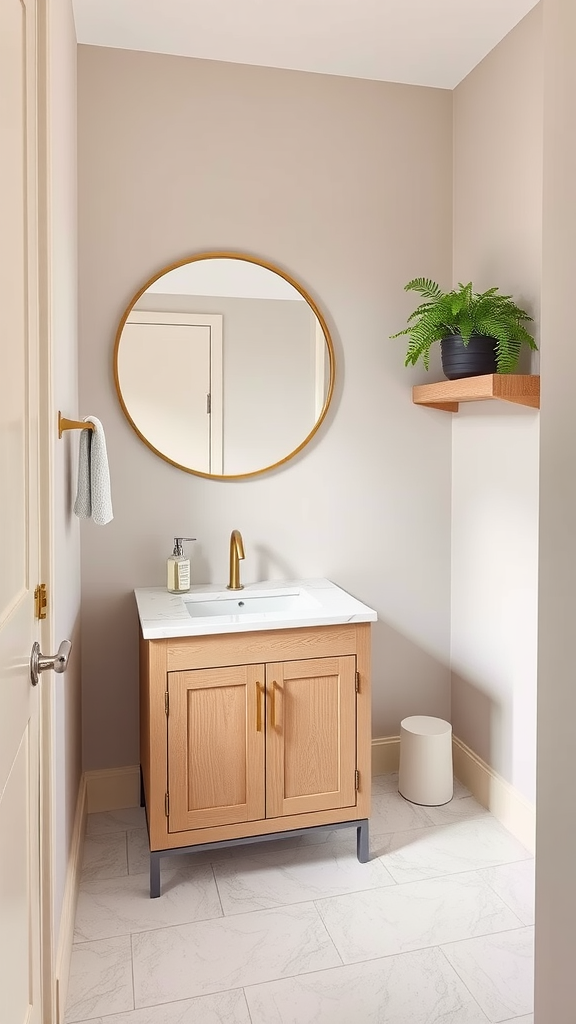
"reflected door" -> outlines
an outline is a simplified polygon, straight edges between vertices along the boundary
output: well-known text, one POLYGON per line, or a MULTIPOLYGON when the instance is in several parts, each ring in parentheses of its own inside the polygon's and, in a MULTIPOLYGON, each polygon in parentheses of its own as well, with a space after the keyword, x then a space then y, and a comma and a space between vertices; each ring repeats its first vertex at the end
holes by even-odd
POLYGON ((122 397, 126 410, 143 438, 155 449, 165 454, 174 463, 195 465, 204 473, 222 473, 222 316, 202 316, 133 312, 125 326, 122 349, 118 362, 118 371, 122 384, 122 397))
POLYGON ((0 7, 0 149, 1 155, 0 222, 0 308, 2 312, 2 332, 0 336, 0 380, 3 388, 0 403, 0 907, 0 1021, 10 1024, 40 1024, 42 1018, 40 988, 39 783, 39 688, 30 684, 29 663, 32 644, 36 637, 33 591, 38 579, 37 398, 37 292, 35 103, 36 73, 34 0, 2 0, 0 7))

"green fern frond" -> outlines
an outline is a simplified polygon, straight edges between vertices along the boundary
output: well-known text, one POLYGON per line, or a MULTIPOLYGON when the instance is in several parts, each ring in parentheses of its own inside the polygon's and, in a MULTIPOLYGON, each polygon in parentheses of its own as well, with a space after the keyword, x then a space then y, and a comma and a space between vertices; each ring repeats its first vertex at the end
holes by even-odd
POLYGON ((521 321, 532 322, 530 315, 514 303, 512 296, 500 294, 496 286, 480 293, 474 293, 472 282, 458 284, 458 288, 445 294, 434 280, 421 277, 412 280, 405 287, 405 291, 416 291, 425 298, 408 317, 408 327, 389 337, 409 336, 405 365, 415 365, 420 358, 428 370, 431 346, 449 334, 460 334, 465 346, 475 334, 494 338, 498 373, 512 373, 516 367, 522 345, 526 344, 530 349, 537 350, 537 345, 521 321))
POLYGON ((459 332, 465 345, 468 343, 474 331, 474 322, 472 316, 469 314, 464 314, 460 317, 459 326, 459 332))
POLYGON ((412 280, 404 288, 405 291, 416 291, 428 298, 434 299, 441 295, 442 291, 439 285, 435 282, 433 280, 420 277, 412 280))

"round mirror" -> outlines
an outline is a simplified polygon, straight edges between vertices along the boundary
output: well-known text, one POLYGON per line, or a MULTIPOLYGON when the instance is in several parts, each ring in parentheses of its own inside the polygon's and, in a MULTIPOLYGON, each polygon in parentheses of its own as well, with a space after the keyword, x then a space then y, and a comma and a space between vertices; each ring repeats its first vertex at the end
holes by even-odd
POLYGON ((114 373, 119 399, 126 416, 139 437, 158 455, 186 472, 223 479, 236 479, 259 474, 290 459, 307 444, 325 417, 333 391, 335 362, 333 347, 325 321, 312 299, 298 283, 279 269, 252 256, 219 252, 201 254, 164 269, 138 291, 122 318, 117 333, 114 354, 114 373))

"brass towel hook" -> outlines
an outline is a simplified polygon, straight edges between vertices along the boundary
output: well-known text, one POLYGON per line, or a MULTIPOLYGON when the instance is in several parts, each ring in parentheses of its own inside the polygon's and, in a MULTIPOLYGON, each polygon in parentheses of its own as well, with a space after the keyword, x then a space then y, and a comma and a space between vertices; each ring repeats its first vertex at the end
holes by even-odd
POLYGON ((61 440, 63 431, 73 429, 87 429, 93 431, 95 426, 90 422, 72 420, 62 417, 60 410, 58 413, 58 436, 61 440))

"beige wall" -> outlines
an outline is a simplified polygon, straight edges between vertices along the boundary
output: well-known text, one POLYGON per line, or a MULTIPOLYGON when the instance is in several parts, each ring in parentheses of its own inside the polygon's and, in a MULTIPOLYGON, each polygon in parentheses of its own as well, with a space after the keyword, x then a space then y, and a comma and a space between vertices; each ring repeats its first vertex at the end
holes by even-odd
POLYGON ((576 1017, 574 988, 576 893, 573 868, 576 862, 576 818, 574 814, 574 760, 576 701, 573 640, 576 618, 576 591, 574 582, 576 558, 576 474, 574 440, 576 436, 576 406, 573 393, 574 337, 574 281, 576 234, 576 141, 574 111, 576 107, 576 64, 573 57, 576 34, 576 6, 572 0, 544 0, 544 217, 542 287, 542 333, 545 340, 542 352, 539 633, 538 756, 536 876, 536 1024, 571 1021, 576 1017))
POLYGON ((132 588, 162 584, 174 534, 195 535, 193 580, 226 582, 230 529, 241 528, 245 542, 244 580, 326 575, 377 609, 380 621, 374 627, 374 734, 396 734, 404 714, 449 714, 450 417, 412 406, 409 388, 425 374, 403 368, 404 344, 387 336, 401 328, 412 305, 402 287, 413 275, 428 274, 447 284, 451 275, 452 95, 443 91, 85 46, 79 49, 80 383, 82 414, 94 413, 104 422, 109 447, 115 518, 105 529, 86 523, 82 530, 84 767, 110 767, 138 762, 137 621, 132 588), (138 286, 169 262, 209 248, 243 250, 274 262, 299 279, 325 313, 335 341, 338 371, 335 399, 327 420, 311 445, 283 469, 252 481, 222 484, 185 475, 154 456, 135 436, 116 401, 112 375, 113 338, 122 312, 138 286))
MULTIPOLYGON (((530 801, 535 801, 538 538, 538 473, 539 413, 524 408, 491 403, 463 406, 453 421, 452 478, 452 721, 455 733, 530 801)), ((542 232, 542 9, 536 7, 454 91, 454 282, 471 280, 479 291, 495 285, 509 293, 539 321, 542 232)), ((532 372, 526 359, 524 372, 532 372)), ((532 373, 538 372, 536 356, 532 373)))
POLYGON ((81 705, 79 627, 80 588, 80 534, 78 522, 71 513, 71 496, 76 467, 72 466, 70 440, 57 440, 56 417, 58 408, 67 416, 74 416, 77 409, 78 370, 77 295, 76 76, 76 39, 71 0, 51 0, 47 7, 50 48, 49 92, 46 98, 49 121, 49 196, 51 223, 50 238, 52 278, 49 284, 51 307, 48 311, 50 330, 50 365, 53 393, 51 444, 52 493, 51 497, 53 585, 50 650, 55 649, 63 638, 72 638, 73 647, 69 668, 64 676, 51 675, 52 699, 53 787, 54 800, 53 841, 55 861, 53 904, 55 930, 59 928, 67 866, 81 769, 81 705))

